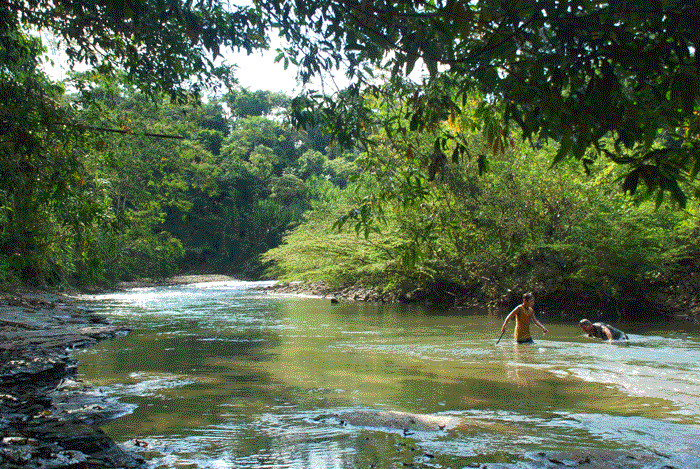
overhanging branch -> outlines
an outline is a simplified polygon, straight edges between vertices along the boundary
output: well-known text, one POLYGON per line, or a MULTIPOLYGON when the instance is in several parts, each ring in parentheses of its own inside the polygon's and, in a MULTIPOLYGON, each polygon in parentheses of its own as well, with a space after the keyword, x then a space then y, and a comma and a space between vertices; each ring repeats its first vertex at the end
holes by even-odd
POLYGON ((126 134, 137 136, 143 136, 156 138, 175 139, 183 140, 187 137, 177 135, 153 133, 149 132, 138 132, 128 129, 109 128, 69 122, 62 122, 57 124, 81 129, 115 133, 126 134))

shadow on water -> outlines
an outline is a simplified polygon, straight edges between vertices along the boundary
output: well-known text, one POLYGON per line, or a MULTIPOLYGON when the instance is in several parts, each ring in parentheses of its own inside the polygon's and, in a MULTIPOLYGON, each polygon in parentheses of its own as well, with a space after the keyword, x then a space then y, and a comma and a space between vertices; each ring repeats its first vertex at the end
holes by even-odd
POLYGON ((505 312, 427 308, 403 305, 337 304, 314 298, 278 298, 260 295, 241 282, 231 285, 219 284, 151 289, 93 298, 92 306, 133 328, 132 334, 81 352, 81 374, 105 392, 137 406, 133 413, 104 427, 108 433, 164 467, 191 465, 198 467, 461 467, 488 462, 490 467, 542 467, 542 452, 571 451, 596 453, 618 451, 635 455, 640 468, 649 461, 684 467, 700 466, 698 420, 700 413, 700 334, 691 329, 675 329, 671 324, 621 324, 631 336, 630 344, 611 345, 584 337, 575 320, 553 320, 554 314, 539 315, 551 332, 545 336, 534 328, 535 345, 513 345, 512 326, 497 346, 496 341, 505 312), (400 426, 351 424, 333 416, 375 412, 406 413, 460 422, 436 431, 415 431, 400 426))

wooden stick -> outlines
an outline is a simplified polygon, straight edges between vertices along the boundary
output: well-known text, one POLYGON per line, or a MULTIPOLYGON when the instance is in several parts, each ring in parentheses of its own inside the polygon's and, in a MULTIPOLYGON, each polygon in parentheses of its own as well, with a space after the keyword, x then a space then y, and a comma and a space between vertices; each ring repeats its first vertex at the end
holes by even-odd
POLYGON ((502 337, 505 332, 505 330, 503 330, 496 343, 497 346, 500 341, 502 337))

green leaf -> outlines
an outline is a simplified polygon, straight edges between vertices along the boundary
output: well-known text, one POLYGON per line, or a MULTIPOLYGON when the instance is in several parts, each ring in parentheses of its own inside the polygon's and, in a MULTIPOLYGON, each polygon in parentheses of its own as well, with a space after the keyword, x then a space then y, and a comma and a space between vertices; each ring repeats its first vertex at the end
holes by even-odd
POLYGON ((452 163, 455 164, 459 163, 460 157, 460 155, 462 151, 462 147, 460 144, 456 145, 452 153, 452 163))
POLYGON ((657 191, 656 197, 655 204, 656 209, 658 210, 662 204, 664 199, 664 192, 660 187, 657 191))

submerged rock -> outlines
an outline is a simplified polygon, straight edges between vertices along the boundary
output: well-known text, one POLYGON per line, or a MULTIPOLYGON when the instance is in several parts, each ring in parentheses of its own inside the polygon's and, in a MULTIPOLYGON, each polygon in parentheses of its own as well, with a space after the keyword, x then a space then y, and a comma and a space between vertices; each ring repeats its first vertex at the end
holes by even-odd
POLYGON ((353 426, 386 429, 393 431, 398 430, 406 433, 418 431, 427 432, 448 430, 460 425, 461 419, 456 417, 439 415, 419 414, 395 411, 355 410, 332 415, 320 416, 315 420, 324 420, 333 419, 343 425, 348 424, 353 426))

